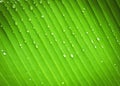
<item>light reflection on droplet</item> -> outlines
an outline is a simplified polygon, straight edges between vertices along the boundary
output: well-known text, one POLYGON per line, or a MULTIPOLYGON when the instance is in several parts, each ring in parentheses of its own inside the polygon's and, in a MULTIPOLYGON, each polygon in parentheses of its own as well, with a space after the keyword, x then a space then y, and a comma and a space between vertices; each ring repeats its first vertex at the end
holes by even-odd
POLYGON ((75 35, 74 31, 72 34, 75 35))
POLYGON ((62 82, 62 86, 64 83, 65 82, 62 82))
POLYGON ((33 10, 33 8, 34 7, 30 6, 30 10, 33 10))
POLYGON ((33 44, 35 44, 35 41, 33 41, 33 44))
POLYGON ((33 79, 29 78, 30 81, 33 79))
POLYGON ((75 56, 72 54, 70 54, 71 58, 73 58, 75 56))
POLYGON ((22 44, 19 44, 20 48, 22 48, 22 44))
POLYGON ((38 48, 38 45, 34 46, 37 48, 38 48))
POLYGON ((51 33, 51 35, 54 35, 54 33, 51 33))
POLYGON ((42 15, 41 18, 44 18, 44 15, 42 15))
POLYGON ((116 64, 113 65, 116 66, 116 64))
POLYGON ((47 3, 50 4, 49 0, 47 3))
POLYGON ((57 42, 57 39, 54 40, 57 42))
POLYGON ((85 33, 88 34, 88 32, 85 33))
POLYGON ((42 81, 41 84, 44 84, 42 81))
POLYGON ((52 44, 52 42, 49 43, 52 44))
POLYGON ((97 48, 97 46, 93 46, 96 48, 97 48))
POLYGON ((15 8, 15 4, 14 3, 12 7, 15 8))
POLYGON ((49 28, 50 28, 49 24, 48 27, 49 28))
POLYGON ((17 21, 16 23, 15 21, 15 25, 18 25, 17 21))
POLYGON ((3 52, 5 50, 0 50, 3 52))
POLYGON ((105 46, 101 45, 102 48, 105 48, 103 47, 105 46))
POLYGON ((63 57, 66 57, 66 54, 64 54, 63 57))
POLYGON ((29 30, 27 30, 27 33, 29 33, 29 30))
POLYGON ((85 50, 86 49, 82 49, 83 53, 85 50))
POLYGON ((101 39, 97 37, 98 42, 99 40, 101 39))
POLYGON ((69 28, 70 29, 71 29, 70 25, 69 28))
POLYGON ((74 44, 72 44, 72 47, 74 47, 74 44))
POLYGON ((95 41, 91 40, 92 43, 95 43, 93 42, 95 41))
POLYGON ((82 10, 82 14, 83 13, 86 11, 82 10))
POLYGON ((66 30, 63 30, 64 33, 66 30))
POLYGON ((83 10, 86 10, 86 8, 83 8, 83 10))
POLYGON ((31 21, 31 18, 29 18, 29 21, 31 21))
POLYGON ((103 60, 99 61, 102 63, 103 63, 103 60))
POLYGON ((42 0, 40 2, 40 4, 42 4, 42 0))
POLYGON ((0 3, 4 2, 2 1, 4 0, 0 0, 0 3))
POLYGON ((23 21, 23 18, 20 20, 23 21))
POLYGON ((3 52, 4 57, 7 53, 5 52, 3 52))
POLYGON ((63 41, 63 44, 65 44, 65 41, 63 41))

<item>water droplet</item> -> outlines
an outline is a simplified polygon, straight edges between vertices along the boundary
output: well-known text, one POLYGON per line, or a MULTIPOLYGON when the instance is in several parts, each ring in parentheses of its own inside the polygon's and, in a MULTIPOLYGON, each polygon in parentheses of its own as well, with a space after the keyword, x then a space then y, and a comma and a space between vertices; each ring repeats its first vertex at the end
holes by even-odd
POLYGON ((50 27, 48 24, 48 29, 50 27))
POLYGON ((86 12, 84 11, 83 9, 82 13, 86 12))
POLYGON ((15 24, 16 25, 18 25, 16 21, 15 24))
POLYGON ((94 32, 94 29, 91 30, 94 32))
POLYGON ((63 44, 65 44, 65 41, 63 41, 63 44))
POLYGON ((23 21, 23 18, 20 20, 23 21))
POLYGON ((29 18, 29 21, 31 21, 31 18, 29 18))
POLYGON ((35 5, 37 8, 38 4, 38 3, 36 3, 35 5))
POLYGON ((75 35, 74 31, 72 34, 75 35))
POLYGON ((42 4, 42 0, 40 2, 40 4, 42 4))
POLYGON ((29 30, 27 30, 27 33, 29 33, 29 30))
POLYGON ((15 10, 16 11, 18 11, 17 7, 15 10))
POLYGON ((50 4, 49 0, 47 3, 50 4))
POLYGON ((65 16, 64 13, 63 16, 65 16))
POLYGON ((3 52, 5 50, 0 50, 3 52))
POLYGON ((37 48, 38 48, 38 45, 34 46, 37 48))
POLYGON ((42 81, 41 84, 44 84, 42 81))
POLYGON ((86 10, 86 8, 83 8, 83 10, 86 10))
POLYGON ((119 43, 119 40, 116 41, 119 43))
POLYGON ((99 40, 101 39, 97 37, 98 42, 99 40))
POLYGON ((34 0, 33 4, 36 4, 34 0))
POLYGON ((22 48, 22 44, 19 44, 20 48, 22 48))
POLYGON ((27 43, 26 39, 24 42, 27 43))
POLYGON ((35 41, 33 41, 33 44, 35 44, 35 41))
POLYGON ((25 9, 23 6, 23 11, 25 9))
POLYGON ((33 10, 33 8, 34 7, 30 6, 30 10, 33 10))
POLYGON ((45 33, 45 36, 47 36, 47 33, 45 33))
POLYGON ((82 49, 83 53, 85 50, 86 49, 82 49))
POLYGON ((57 42, 57 39, 54 40, 57 42))
POLYGON ((105 46, 101 45, 102 48, 105 48, 103 47, 105 46))
POLYGON ((97 46, 93 46, 96 48, 97 48, 97 46))
POLYGON ((15 4, 14 3, 12 7, 15 8, 15 4))
POLYGON ((31 81, 31 78, 28 79, 31 81))
POLYGON ((49 43, 52 44, 52 42, 49 43))
POLYGON ((65 53, 63 56, 64 57, 66 57, 65 53))
POLYGON ((73 58, 75 56, 72 54, 70 54, 71 58, 73 58))
POLYGON ((93 42, 95 41, 91 40, 92 43, 95 43, 93 42))
POLYGON ((64 33, 66 30, 63 30, 64 33))
POLYGON ((15 1, 15 5, 17 2, 18 1, 15 1))
POLYGON ((64 83, 65 82, 62 82, 62 86, 64 83))
POLYGON ((6 55, 8 53, 4 52, 3 51, 3 55, 6 55))
POLYGON ((88 32, 85 33, 88 34, 88 32))
POLYGON ((103 60, 99 61, 102 63, 103 63, 103 60))
POLYGON ((69 28, 70 29, 71 29, 70 25, 69 28))
POLYGON ((74 47, 74 44, 72 44, 72 47, 74 47))
POLYGON ((51 35, 54 35, 54 33, 51 33, 51 35))
POLYGON ((109 36, 106 37, 109 39, 109 36))
POLYGON ((116 64, 113 65, 116 66, 116 64))
POLYGON ((41 18, 44 18, 44 15, 42 15, 41 18))
POLYGON ((2 1, 4 0, 0 0, 0 3, 4 2, 2 1))

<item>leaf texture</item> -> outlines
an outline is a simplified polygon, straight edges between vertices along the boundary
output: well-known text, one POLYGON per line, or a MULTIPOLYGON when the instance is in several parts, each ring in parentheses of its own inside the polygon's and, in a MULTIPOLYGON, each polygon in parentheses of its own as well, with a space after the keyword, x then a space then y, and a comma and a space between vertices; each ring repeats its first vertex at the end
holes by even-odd
POLYGON ((120 86, 120 0, 40 0, 0 0, 0 86, 120 86))

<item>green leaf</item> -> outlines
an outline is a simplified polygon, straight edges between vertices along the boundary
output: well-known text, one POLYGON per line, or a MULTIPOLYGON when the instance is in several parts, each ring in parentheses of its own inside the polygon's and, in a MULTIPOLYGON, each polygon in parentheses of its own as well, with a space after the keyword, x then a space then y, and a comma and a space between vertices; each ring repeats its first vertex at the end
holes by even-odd
POLYGON ((120 86, 120 0, 40 0, 42 1, 36 0, 0 0, 0 86, 60 86, 116 86, 120 86))

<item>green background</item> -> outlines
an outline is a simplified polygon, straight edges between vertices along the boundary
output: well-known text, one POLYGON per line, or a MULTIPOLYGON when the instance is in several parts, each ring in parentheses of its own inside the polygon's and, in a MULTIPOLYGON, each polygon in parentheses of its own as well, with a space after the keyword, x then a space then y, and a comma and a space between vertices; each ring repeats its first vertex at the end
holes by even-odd
POLYGON ((41 0, 43 1, 37 0, 0 0, 0 86, 120 86, 120 0, 41 0))

